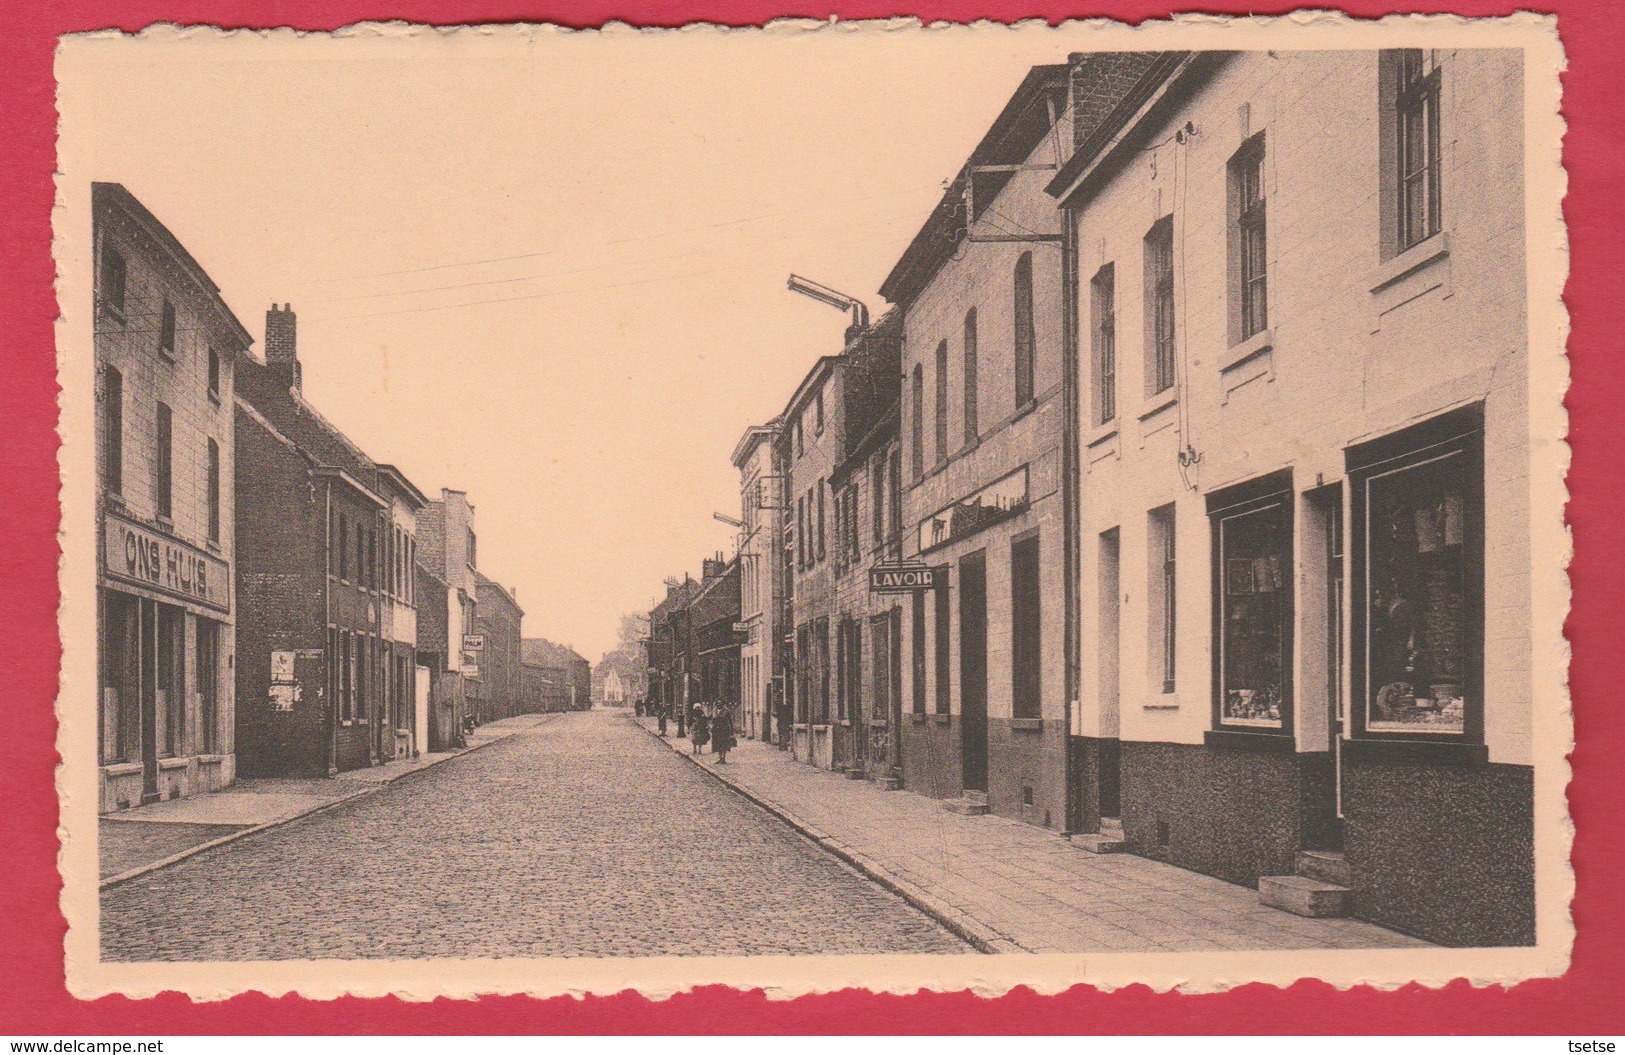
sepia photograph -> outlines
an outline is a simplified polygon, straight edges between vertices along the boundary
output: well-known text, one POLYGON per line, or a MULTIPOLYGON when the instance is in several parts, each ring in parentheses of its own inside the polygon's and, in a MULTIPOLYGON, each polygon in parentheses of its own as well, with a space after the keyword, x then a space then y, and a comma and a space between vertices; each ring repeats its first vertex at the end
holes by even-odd
POLYGON ((680 991, 711 982, 777 992, 1145 985, 1208 992, 1250 982, 1500 984, 1563 974, 1570 952, 1566 578, 1560 47, 1553 17, 1351 19, 1323 12, 1268 19, 997 25, 785 21, 757 29, 364 24, 329 33, 166 26, 63 36, 56 57, 63 678, 58 708, 68 986, 78 995, 479 995, 680 991))

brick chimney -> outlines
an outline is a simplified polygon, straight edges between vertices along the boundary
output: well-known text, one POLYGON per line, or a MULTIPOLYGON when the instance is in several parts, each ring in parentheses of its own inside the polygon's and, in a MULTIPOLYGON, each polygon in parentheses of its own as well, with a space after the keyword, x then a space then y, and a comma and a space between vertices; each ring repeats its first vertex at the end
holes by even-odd
POLYGON ((708 584, 724 575, 726 571, 727 563, 720 552, 713 558, 704 559, 702 566, 702 575, 704 582, 708 584))
POLYGON ((266 361, 273 374, 281 378, 289 388, 298 391, 301 386, 301 367, 297 356, 296 315, 291 309, 291 304, 285 304, 279 309, 274 303, 266 312, 264 349, 266 361))
POLYGON ((1069 55, 1069 79, 1073 116, 1073 150, 1081 149, 1161 56, 1155 52, 1084 52, 1069 55))

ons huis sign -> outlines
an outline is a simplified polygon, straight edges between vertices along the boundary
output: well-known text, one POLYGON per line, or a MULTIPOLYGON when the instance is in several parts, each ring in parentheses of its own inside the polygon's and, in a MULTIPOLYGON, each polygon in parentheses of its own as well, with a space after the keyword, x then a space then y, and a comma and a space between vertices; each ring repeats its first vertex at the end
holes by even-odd
POLYGON ((202 550, 129 521, 109 512, 104 518, 103 571, 108 578, 135 585, 188 602, 230 613, 230 570, 226 563, 202 550))
POLYGON ((878 565, 870 569, 869 576, 871 593, 909 593, 931 591, 939 587, 939 578, 945 573, 943 568, 920 565, 878 565))

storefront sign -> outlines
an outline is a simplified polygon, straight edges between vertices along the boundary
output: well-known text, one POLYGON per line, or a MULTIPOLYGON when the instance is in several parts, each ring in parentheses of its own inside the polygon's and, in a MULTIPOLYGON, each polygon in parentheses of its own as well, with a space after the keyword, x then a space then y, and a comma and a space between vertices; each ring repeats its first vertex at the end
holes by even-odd
POLYGON ((483 651, 485 647, 485 638, 483 634, 464 634, 462 640, 462 650, 466 652, 476 652, 483 651))
POLYGON ((129 583, 223 612, 230 612, 230 568, 225 562, 197 548, 138 525, 109 512, 104 518, 103 566, 107 578, 129 583))
POLYGON ((462 664, 459 669, 459 673, 464 677, 475 678, 479 677, 479 666, 476 664, 462 664))
POLYGON ((272 651, 271 656, 271 682, 278 684, 290 684, 294 682, 295 655, 294 651, 272 651))
POLYGON ((920 552, 966 537, 1027 510, 1030 504, 1028 470, 1025 465, 992 484, 927 518, 918 525, 918 544, 920 552))
POLYGON ((922 565, 878 565, 870 569, 870 589, 872 593, 909 593, 931 591, 938 588, 939 568, 922 565))

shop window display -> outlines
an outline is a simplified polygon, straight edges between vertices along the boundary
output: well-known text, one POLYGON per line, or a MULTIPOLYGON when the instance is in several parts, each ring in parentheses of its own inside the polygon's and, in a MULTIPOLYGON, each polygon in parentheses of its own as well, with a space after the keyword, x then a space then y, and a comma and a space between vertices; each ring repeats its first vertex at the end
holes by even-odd
POLYGON ((1220 586, 1219 613, 1220 721, 1225 725, 1284 730, 1288 699, 1288 667, 1290 660, 1291 589, 1292 564, 1289 515, 1284 501, 1279 499, 1262 504, 1256 503, 1217 517, 1220 586))
POLYGON ((1471 648, 1470 613, 1472 507, 1468 492, 1468 456, 1459 449, 1412 465, 1371 476, 1365 483, 1367 520, 1365 600, 1367 623, 1366 729, 1371 732, 1465 733, 1471 648))

